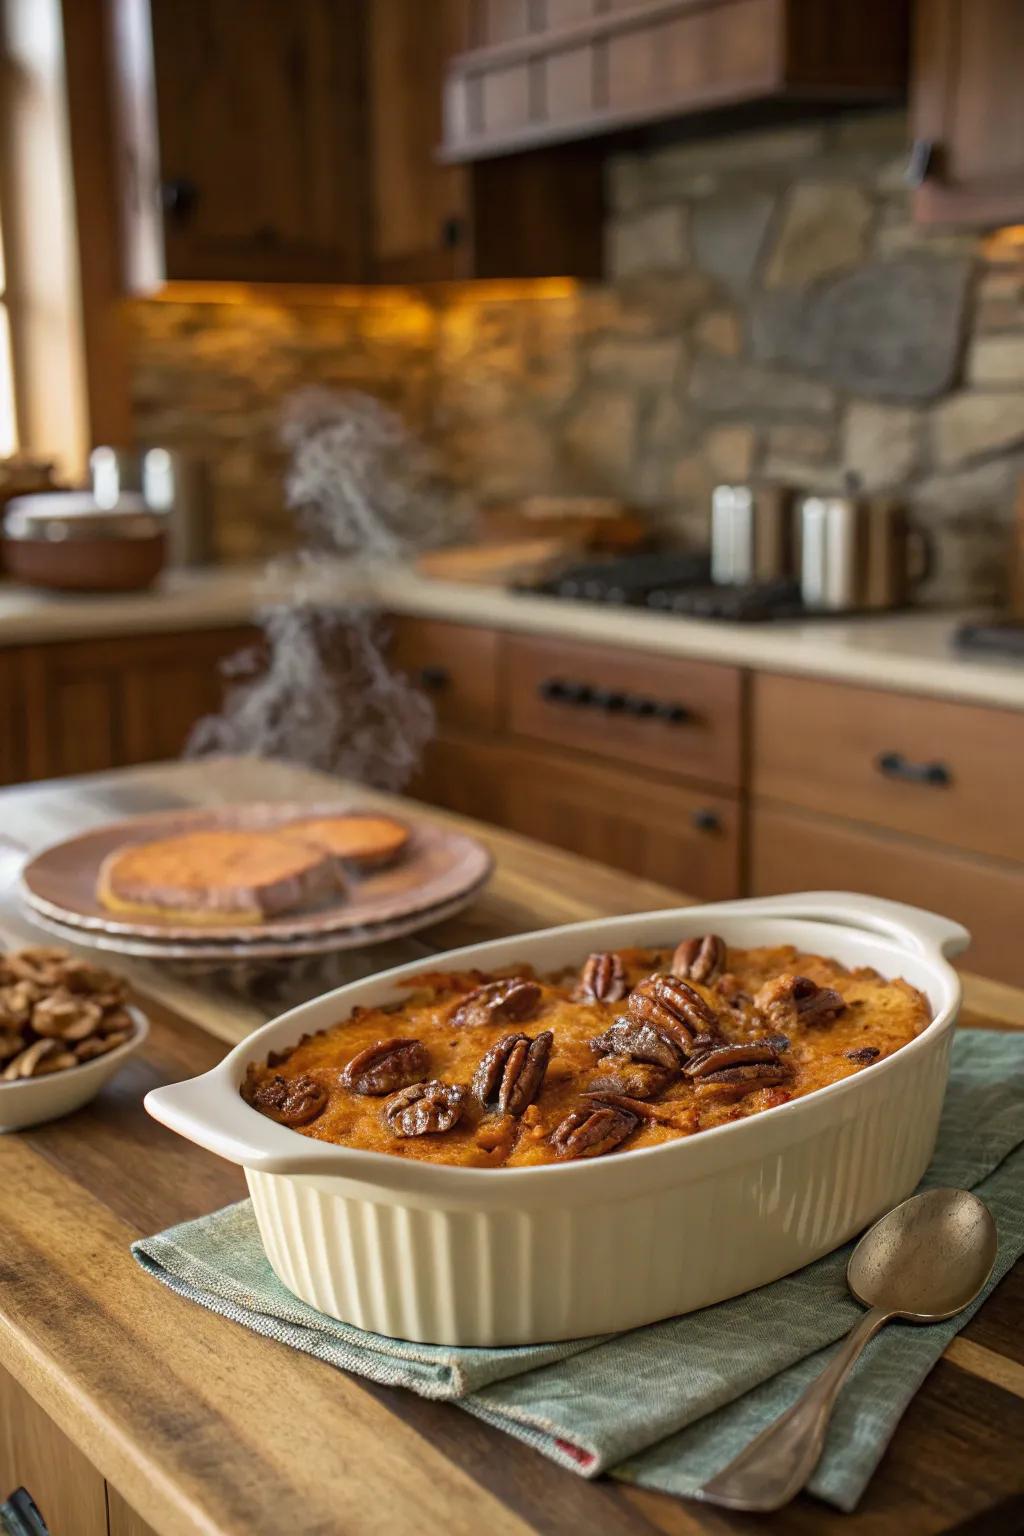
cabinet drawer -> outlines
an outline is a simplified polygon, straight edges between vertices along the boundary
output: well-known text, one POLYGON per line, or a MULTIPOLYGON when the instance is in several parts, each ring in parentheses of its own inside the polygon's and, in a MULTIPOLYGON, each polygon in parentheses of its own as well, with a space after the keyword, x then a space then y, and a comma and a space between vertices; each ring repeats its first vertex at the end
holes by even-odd
POLYGON ((596 646, 519 637, 505 637, 504 669, 508 690, 509 727, 514 733, 648 769, 689 776, 731 788, 740 783, 742 678, 739 669, 596 646))
POLYGON ((1021 788, 1020 765, 1024 759, 1024 713, 794 678, 761 675, 754 682, 754 789, 758 795, 874 824, 968 850, 1024 862, 1024 792, 1021 788))
POLYGON ((972 933, 973 941, 963 960, 966 968, 991 978, 1024 987, 1024 953, 1020 941, 1020 914, 1024 909, 1024 867, 914 843, 893 835, 806 813, 754 804, 751 828, 751 890, 756 896, 805 889, 847 889, 928 907, 963 923, 972 933))
POLYGON ((490 729, 496 725, 498 635, 493 631, 472 626, 408 617, 394 617, 392 621, 392 656, 395 663, 429 693, 435 705, 440 726, 490 729))
MULTIPOLYGON (((740 807, 729 795, 703 793, 653 775, 643 775, 561 753, 493 740, 489 741, 440 736, 428 749, 424 770, 411 792, 446 808, 493 823, 585 857, 670 886, 691 897, 715 901, 738 895, 740 887, 740 807)), ((631 909, 628 881, 622 890, 622 911, 631 909)))

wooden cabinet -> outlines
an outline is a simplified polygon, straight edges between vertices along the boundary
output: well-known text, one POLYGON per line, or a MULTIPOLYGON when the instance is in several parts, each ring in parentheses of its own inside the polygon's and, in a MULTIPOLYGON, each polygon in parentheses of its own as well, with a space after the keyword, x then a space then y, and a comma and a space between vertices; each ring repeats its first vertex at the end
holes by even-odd
MULTIPOLYGON (((203 715, 218 708, 225 688, 220 666, 225 659, 255 639, 255 631, 244 628, 176 634, 154 634, 34 646, 21 652, 24 756, 20 777, 43 778, 96 771, 179 756, 193 724, 203 715)), ((19 659, 19 653, 0 653, 0 668, 6 656, 19 659)))
POLYGON ((145 292, 168 279, 224 279, 248 281, 359 281, 365 269, 366 202, 362 0, 197 0, 113 0, 112 59, 120 111, 117 137, 129 287, 145 292))
POLYGON ((3 723, 0 733, 0 785, 19 782, 25 775, 25 720, 24 675, 21 651, 0 651, 0 719, 3 723))
POLYGON ((24 1488, 34 1501, 51 1536, 107 1536, 108 1530, 104 1478, 12 1377, 0 1369, 0 1503, 16 1489, 24 1488))
POLYGON ((814 103, 898 97, 906 82, 907 6, 904 0, 665 0, 623 0, 612 6, 601 0, 473 0, 470 29, 472 47, 450 62, 446 89, 445 148, 450 158, 475 159, 541 143, 553 143, 661 119, 677 118, 718 107, 793 99, 814 103))
POLYGON ((499 637, 495 631, 476 627, 409 617, 391 619, 393 661, 429 695, 435 706, 440 727, 492 730, 497 728, 499 712, 498 689, 499 637))
POLYGON ((367 277, 376 282, 399 282, 473 278, 598 277, 602 269, 603 207, 603 165, 601 155, 585 145, 556 148, 541 155, 525 153, 478 165, 444 164, 438 156, 443 133, 442 103, 446 66, 468 44, 471 22, 469 0, 367 0, 367 93, 371 229, 367 277))
POLYGON ((532 747, 519 741, 443 735, 429 747, 423 773, 409 791, 434 803, 495 824, 639 876, 665 883, 710 901, 736 896, 740 891, 741 806, 728 794, 704 792, 654 774, 613 767, 578 755, 532 747))
POLYGON ((1019 85, 1024 74, 1024 9, 1019 0, 917 0, 912 79, 913 127, 923 179, 915 198, 915 214, 922 222, 987 226, 1024 221, 1024 96, 1019 85))
POLYGON ((720 785, 739 786, 741 766, 742 677, 739 669, 615 648, 534 638, 510 637, 506 641, 509 725, 514 733, 594 755, 720 785))
POLYGON ((978 853, 1024 861, 1024 795, 1019 788, 1019 766, 1024 759, 1024 713, 842 685, 831 681, 761 675, 754 680, 753 787, 756 795, 876 825, 978 853))
POLYGON ((972 933, 972 943, 962 962, 969 970, 1020 986, 1024 984, 1024 950, 1020 942, 1020 915, 1024 910, 1024 866, 966 855, 938 845, 914 841, 857 824, 756 802, 751 817, 751 891, 755 896, 804 889, 849 889, 931 908, 964 923, 972 933))

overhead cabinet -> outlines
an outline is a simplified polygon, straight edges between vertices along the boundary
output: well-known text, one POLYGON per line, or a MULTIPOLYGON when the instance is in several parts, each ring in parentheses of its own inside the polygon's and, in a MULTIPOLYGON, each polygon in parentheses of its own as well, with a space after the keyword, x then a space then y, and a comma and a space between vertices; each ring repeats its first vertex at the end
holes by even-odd
POLYGON ((522 148, 608 133, 617 129, 743 104, 794 101, 813 103, 876 101, 900 96, 906 79, 907 5, 899 0, 642 0, 471 0, 470 47, 450 62, 445 93, 445 151, 452 160, 473 160, 522 148))
POLYGON ((1024 7, 1019 0, 919 0, 916 8, 912 87, 916 166, 919 183, 915 201, 915 213, 920 222, 983 227, 1024 221, 1024 25, 1024 7))

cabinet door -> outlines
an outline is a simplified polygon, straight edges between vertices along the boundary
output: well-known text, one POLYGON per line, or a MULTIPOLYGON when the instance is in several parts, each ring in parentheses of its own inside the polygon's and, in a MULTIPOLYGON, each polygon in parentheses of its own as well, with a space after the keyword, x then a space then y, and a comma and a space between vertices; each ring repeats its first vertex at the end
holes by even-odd
POLYGON ((356 0, 121 0, 115 0, 115 69, 121 106, 128 258, 138 255, 133 285, 163 278, 259 281, 357 281, 364 271, 366 164, 362 113, 363 9, 356 0), (137 227, 150 225, 149 245, 137 227))
POLYGON ((0 785, 18 782, 25 774, 25 746, 26 724, 22 654, 16 650, 0 651, 0 766, 0 785))
POLYGON ((758 896, 803 890, 846 889, 935 909, 963 923, 972 933, 972 943, 962 960, 965 969, 1018 986, 1024 986, 1024 954, 1020 942, 1020 914, 1024 907, 1024 864, 979 858, 840 820, 755 802, 751 812, 751 893, 758 896))
POLYGON ((740 806, 728 795, 703 793, 649 775, 620 770, 561 753, 526 749, 505 742, 452 736, 439 737, 429 748, 423 773, 409 792, 454 811, 493 823, 624 871, 667 884, 690 896, 716 901, 737 895, 740 888, 740 806))
POLYGON ((182 634, 145 635, 33 647, 27 653, 27 776, 42 778, 101 771, 119 766, 178 757, 196 720, 219 707, 224 689, 221 662, 255 639, 255 631, 241 628, 182 634))
POLYGON ((934 146, 928 173, 916 197, 915 214, 923 222, 993 225, 1024 220, 1024 92, 1020 91, 1024 67, 1024 7, 1019 0, 917 0, 912 112, 916 140, 934 146))
POLYGON ((108 1528, 104 1479, 96 1469, 9 1374, 0 1369, 0 1504, 17 1488, 24 1487, 38 1507, 50 1536, 107 1536, 108 1528))
POLYGON ((372 0, 367 13, 368 87, 370 134, 372 250, 370 260, 371 277, 382 282, 430 281, 472 276, 469 173, 464 166, 444 166, 436 156, 442 136, 443 77, 448 59, 467 45, 469 0, 372 0))

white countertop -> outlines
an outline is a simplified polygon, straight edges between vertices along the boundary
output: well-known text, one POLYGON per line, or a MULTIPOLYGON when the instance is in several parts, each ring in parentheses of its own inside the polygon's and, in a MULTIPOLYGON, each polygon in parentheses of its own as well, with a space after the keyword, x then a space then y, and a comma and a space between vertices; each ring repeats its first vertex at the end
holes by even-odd
MULTIPOLYGON (((967 659, 951 651, 951 636, 965 613, 907 614, 868 619, 756 624, 734 624, 598 606, 512 592, 484 585, 436 581, 403 569, 357 567, 349 563, 322 562, 313 573, 302 573, 303 592, 323 603, 365 600, 397 612, 708 660, 764 670, 797 673, 903 691, 969 700, 1024 710, 1024 662, 998 658, 967 659)), ((147 593, 92 597, 49 594, 0 583, 0 645, 245 624, 264 603, 284 596, 291 580, 281 568, 226 567, 166 574, 160 585, 147 593)))

